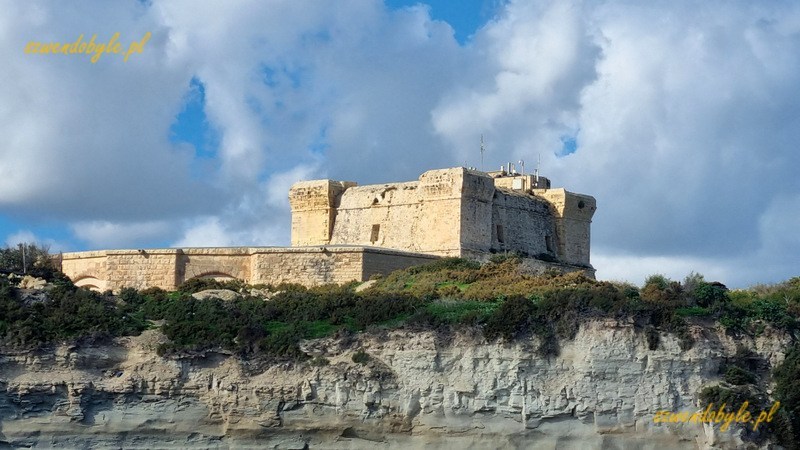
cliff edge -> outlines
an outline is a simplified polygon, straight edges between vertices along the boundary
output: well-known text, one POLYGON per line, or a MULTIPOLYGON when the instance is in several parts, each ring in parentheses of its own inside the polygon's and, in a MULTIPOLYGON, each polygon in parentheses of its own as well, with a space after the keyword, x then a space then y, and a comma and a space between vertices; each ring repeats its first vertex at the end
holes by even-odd
POLYGON ((570 448, 689 449, 740 448, 742 429, 735 426, 723 433, 718 425, 683 423, 653 423, 657 410, 697 411, 699 390, 720 380, 720 366, 744 347, 773 366, 781 362, 791 338, 771 328, 756 338, 733 339, 720 328, 691 326, 696 345, 685 352, 675 336, 662 332, 658 349, 650 350, 646 336, 624 321, 596 320, 583 324, 574 339, 563 343, 558 357, 536 357, 537 337, 512 342, 489 342, 469 329, 450 333, 404 329, 384 330, 305 341, 301 349, 312 358, 308 361, 265 364, 260 367, 231 355, 215 353, 183 358, 158 356, 155 348, 166 339, 158 330, 147 330, 139 336, 117 338, 103 345, 63 346, 48 351, 0 354, 0 447, 249 448, 467 448, 570 448))

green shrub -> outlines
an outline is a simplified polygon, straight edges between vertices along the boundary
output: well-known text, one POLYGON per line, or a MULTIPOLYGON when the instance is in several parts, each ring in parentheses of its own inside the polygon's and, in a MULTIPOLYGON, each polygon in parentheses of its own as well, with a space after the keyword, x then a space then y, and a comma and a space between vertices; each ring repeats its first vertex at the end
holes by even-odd
POLYGON ((737 366, 732 366, 727 368, 724 378, 727 383, 734 385, 743 385, 755 383, 757 379, 756 375, 749 371, 745 369, 741 368, 737 366))
POLYGON ((635 286, 631 284, 627 283, 623 283, 622 285, 617 286, 621 293, 624 298, 631 300, 637 300, 640 298, 640 294, 639 289, 635 286))
POLYGON ((286 357, 298 359, 304 358, 305 354, 300 350, 298 344, 304 337, 307 331, 307 326, 304 322, 299 324, 290 324, 284 328, 279 329, 269 333, 265 337, 258 341, 257 347, 259 352, 268 355, 286 357))
POLYGON ((768 404, 765 398, 747 387, 738 387, 728 388, 717 385, 704 388, 700 393, 701 406, 704 408, 710 404, 714 404, 718 408, 725 404, 729 410, 740 407, 746 400, 751 406, 751 408, 762 409, 768 404))
POLYGON ((672 281, 663 275, 659 274, 653 274, 646 278, 644 285, 645 288, 651 286, 656 289, 660 291, 665 291, 672 282, 672 281))
POLYGON ((711 315, 711 311, 709 308, 697 306, 692 307, 678 308, 675 310, 675 314, 680 317, 700 317, 707 316, 711 315))
POLYGON ((459 300, 451 301, 437 300, 428 304, 426 308, 427 311, 433 319, 432 323, 445 324, 478 324, 485 323, 499 306, 498 302, 486 302, 459 300))
POLYGON ((351 358, 353 362, 358 364, 363 365, 367 364, 370 360, 371 358, 367 353, 362 350, 359 350, 353 354, 351 358))
POLYGON ((428 272, 438 272, 447 270, 454 271, 469 269, 475 270, 480 268, 480 263, 476 261, 462 258, 449 257, 447 258, 442 258, 429 263, 412 267, 405 270, 410 274, 418 274, 428 272))
POLYGON ((523 297, 516 296, 501 302, 499 307, 492 314, 488 319, 485 328, 486 336, 490 339, 501 337, 507 340, 512 340, 517 337, 524 334, 531 329, 533 315, 537 312, 536 307, 532 301, 523 297))
POLYGON ((695 303, 701 307, 710 307, 716 303, 728 301, 727 292, 727 288, 723 285, 719 283, 707 283, 703 282, 694 287, 691 293, 695 303))
POLYGON ((503 252, 505 253, 500 253, 493 255, 489 258, 489 262, 493 264, 500 264, 510 262, 513 264, 517 264, 520 262, 521 258, 520 254, 513 252, 503 252))
POLYGON ((654 327, 648 326, 645 330, 645 334, 648 345, 648 349, 652 351, 657 350, 658 346, 660 342, 660 335, 658 331, 654 327))
POLYGON ((314 367, 322 367, 327 366, 331 363, 330 362, 327 358, 320 356, 316 356, 309 361, 309 364, 314 367))
POLYGON ((773 375, 775 382, 775 398, 781 402, 782 408, 786 416, 788 428, 791 430, 787 435, 796 443, 800 442, 800 344, 795 343, 793 347, 789 350, 783 362, 775 368, 773 375))
POLYGON ((25 273, 35 277, 45 278, 48 281, 58 277, 59 272, 49 252, 49 247, 33 243, 21 243, 16 246, 0 249, 0 272, 12 272, 20 274, 25 273))
POLYGON ((211 278, 193 278, 184 282, 178 286, 177 291, 191 294, 211 289, 226 289, 239 292, 246 286, 241 280, 228 280, 222 281, 211 278))

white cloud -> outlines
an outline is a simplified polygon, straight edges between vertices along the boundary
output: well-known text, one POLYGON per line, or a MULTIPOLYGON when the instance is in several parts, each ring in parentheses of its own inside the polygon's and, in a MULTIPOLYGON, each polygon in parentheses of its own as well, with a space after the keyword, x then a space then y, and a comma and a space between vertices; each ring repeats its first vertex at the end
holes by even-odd
POLYGON ((543 171, 558 186, 592 194, 599 200, 593 226, 594 262, 600 277, 641 277, 647 273, 702 271, 730 283, 755 282, 757 277, 778 279, 796 274, 797 265, 787 264, 791 252, 786 245, 772 245, 772 239, 786 239, 789 220, 774 224, 770 207, 774 200, 800 191, 800 179, 791 173, 800 163, 796 142, 800 141, 800 97, 795 88, 800 82, 799 7, 786 3, 752 6, 714 1, 712 7, 698 9, 676 4, 635 5, 628 2, 515 2, 510 3, 505 14, 476 37, 479 46, 495 49, 490 71, 470 88, 460 87, 434 111, 436 129, 459 149, 467 148, 481 127, 490 127, 489 149, 505 149, 506 160, 534 160, 539 151, 543 158, 543 171), (561 137, 575 133, 578 152, 560 159, 561 137))
POLYGON ((33 243, 37 242, 37 238, 34 233, 28 230, 20 230, 14 233, 7 236, 5 242, 6 246, 11 247, 15 247, 21 243, 33 243))
POLYGON ((596 196, 599 205, 592 228, 598 276, 639 278, 658 271, 679 278, 693 269, 729 284, 796 275, 796 223, 800 130, 800 6, 785 1, 760 4, 713 1, 701 8, 681 3, 657 3, 512 0, 464 46, 457 45, 450 25, 431 19, 425 6, 390 11, 379 0, 347 0, 309 4, 295 1, 202 3, 188 1, 67 4, 39 2, 9 3, 0 16, 0 52, 6 65, 0 75, 0 208, 72 223, 76 236, 94 247, 170 242, 182 245, 286 245, 289 237, 288 185, 300 178, 329 177, 367 183, 408 180, 433 167, 480 164, 479 135, 486 135, 486 168, 523 158, 529 168, 541 153, 542 171, 557 185, 596 196), (127 63, 106 59, 94 64, 69 56, 23 54, 26 41, 72 39, 82 32, 108 36, 118 31, 125 42, 151 31, 154 35, 143 53, 127 63), (198 162, 190 147, 169 143, 169 131, 193 78, 204 85, 206 117, 220 136, 220 145, 202 178, 191 172, 198 162), (565 157, 561 151, 564 139, 576 139, 578 151, 565 157))
POLYGON ((192 74, 191 66, 170 63, 164 56, 164 47, 169 37, 166 29, 152 20, 146 5, 136 2, 114 4, 92 3, 92 14, 86 14, 86 4, 56 4, 40 2, 27 2, 23 4, 8 4, 3 12, 9 27, 0 49, 5 64, 0 79, 0 205, 15 212, 61 219, 134 219, 175 216, 218 202, 213 189, 191 179, 189 173, 192 156, 168 143, 169 128, 181 106, 182 94, 187 87, 192 74), (85 54, 25 54, 23 50, 29 41, 54 42, 74 42, 82 33, 86 42, 95 34, 98 42, 107 41, 116 31, 126 49, 129 42, 142 39, 146 32, 154 33, 142 54, 137 54, 124 64, 121 55, 107 54, 93 65, 85 54))
MULTIPOLYGON (((597 269, 596 278, 604 280, 628 282, 638 286, 642 286, 648 275, 661 274, 673 280, 680 281, 693 272, 702 274, 708 281, 721 280, 729 280, 731 273, 717 261, 697 258, 690 255, 673 257, 669 256, 642 256, 618 254, 606 254, 597 252, 592 256, 593 264, 597 269)), ((741 285, 730 287, 743 287, 741 285)))
MULTIPOLYGON (((563 135, 574 134, 578 126, 577 118, 581 90, 596 78, 595 65, 599 50, 588 34, 580 2, 514 2, 509 3, 503 16, 478 33, 468 70, 476 72, 445 97, 433 112, 433 122, 437 132, 449 141, 456 153, 474 162, 479 134, 486 133, 489 151, 488 157, 499 164, 510 158, 514 160, 524 157, 531 161, 541 152, 546 160, 558 148, 553 146, 563 135)), ((493 168, 495 164, 487 164, 487 168, 493 168)))
POLYGON ((285 172, 273 174, 263 186, 262 191, 265 195, 267 204, 275 208, 285 209, 289 207, 288 197, 288 193, 291 186, 295 183, 299 181, 315 179, 319 170, 318 167, 302 166, 297 166, 285 172))
POLYGON ((70 247, 65 243, 49 238, 42 238, 38 236, 33 232, 29 230, 19 230, 8 235, 5 240, 5 245, 10 248, 16 248, 20 243, 31 244, 35 244, 39 246, 44 246, 51 254, 66 250, 70 247))
POLYGON ((76 237, 88 243, 89 248, 95 249, 108 248, 128 248, 145 246, 150 242, 164 241, 174 234, 169 221, 155 221, 133 222, 89 221, 76 222, 70 225, 76 237))
POLYGON ((173 245, 176 247, 212 247, 216 246, 220 247, 231 246, 238 244, 232 241, 233 236, 225 228, 220 222, 220 219, 216 217, 207 217, 196 221, 184 232, 184 236, 173 245))

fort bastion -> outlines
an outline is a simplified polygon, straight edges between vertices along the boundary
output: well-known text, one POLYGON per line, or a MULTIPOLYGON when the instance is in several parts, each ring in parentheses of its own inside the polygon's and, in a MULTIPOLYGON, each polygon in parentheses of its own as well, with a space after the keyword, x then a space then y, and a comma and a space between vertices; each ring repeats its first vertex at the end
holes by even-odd
POLYGON ((547 178, 507 170, 484 172, 460 167, 426 171, 417 181, 359 186, 354 182, 327 180, 300 181, 290 188, 289 197, 292 212, 291 247, 255 247, 110 250, 63 253, 60 267, 77 285, 99 290, 156 287, 170 290, 193 278, 240 279, 250 284, 291 282, 312 285, 367 280, 372 276, 450 256, 487 260, 494 254, 512 252, 523 256, 523 266, 532 272, 553 269, 561 271, 582 271, 593 277, 594 271, 590 263, 590 224, 597 205, 594 197, 551 188, 547 178))

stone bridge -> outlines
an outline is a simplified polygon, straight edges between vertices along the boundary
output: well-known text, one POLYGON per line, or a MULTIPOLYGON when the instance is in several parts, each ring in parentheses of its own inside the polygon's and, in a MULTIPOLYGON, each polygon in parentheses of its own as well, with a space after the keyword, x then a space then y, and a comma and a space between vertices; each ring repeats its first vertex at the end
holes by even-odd
POLYGON ((253 247, 111 250, 64 253, 61 262, 61 269, 76 285, 102 291, 110 289, 116 291, 124 287, 141 289, 151 287, 173 290, 183 282, 194 278, 239 279, 251 284, 262 284, 297 283, 309 286, 331 283, 344 283, 352 281, 365 281, 375 274, 386 274, 392 271, 436 260, 437 256, 359 246, 315 246, 311 247, 253 247))

